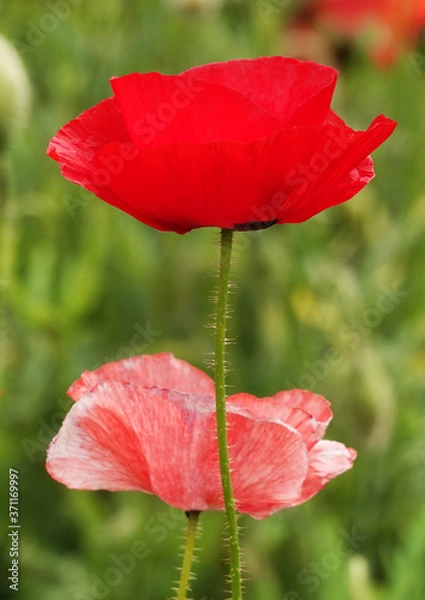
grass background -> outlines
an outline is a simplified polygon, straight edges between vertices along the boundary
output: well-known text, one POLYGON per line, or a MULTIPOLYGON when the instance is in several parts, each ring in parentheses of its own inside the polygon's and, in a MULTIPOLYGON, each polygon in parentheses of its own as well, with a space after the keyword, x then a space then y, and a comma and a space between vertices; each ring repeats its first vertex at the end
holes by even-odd
MULTIPOLYGON (((217 231, 204 229, 183 236, 151 230, 61 178, 56 164, 44 155, 49 140, 62 124, 110 94, 109 77, 133 71, 177 72, 203 62, 284 53, 285 10, 269 11, 266 2, 228 2, 222 10, 203 14, 176 12, 153 0, 92 2, 62 0, 70 15, 51 18, 57 2, 0 2, 0 31, 19 48, 32 84, 32 109, 28 123, 5 157, 12 179, 10 201, 2 215, 2 378, 0 458, 2 541, 0 598, 18 597, 23 600, 168 598, 179 567, 184 516, 152 497, 134 493, 72 492, 50 479, 44 469, 45 450, 71 404, 64 392, 83 370, 133 354, 170 351, 202 368, 214 342, 207 324, 213 308, 208 299, 215 282, 211 274, 217 262, 217 231), (7 489, 8 467, 20 469, 20 593, 8 591, 7 489)), ((425 271, 423 267, 425 212, 424 169, 425 154, 424 77, 420 52, 405 55, 393 69, 379 72, 357 48, 342 68, 334 107, 353 128, 365 128, 379 112, 400 121, 394 136, 374 154, 377 178, 350 203, 334 208, 303 224, 274 227, 260 234, 240 234, 233 277, 238 284, 231 327, 239 342, 230 348, 233 371, 229 378, 234 390, 264 396, 295 385, 309 388, 331 399, 335 416, 327 436, 359 449, 355 469, 332 483, 311 502, 259 522, 242 517, 248 600, 420 600, 424 599, 425 517, 424 315, 425 271), (389 311, 380 310, 385 297, 398 292, 389 311)), ((226 569, 222 514, 204 514, 193 598, 224 599, 223 585, 226 569)))

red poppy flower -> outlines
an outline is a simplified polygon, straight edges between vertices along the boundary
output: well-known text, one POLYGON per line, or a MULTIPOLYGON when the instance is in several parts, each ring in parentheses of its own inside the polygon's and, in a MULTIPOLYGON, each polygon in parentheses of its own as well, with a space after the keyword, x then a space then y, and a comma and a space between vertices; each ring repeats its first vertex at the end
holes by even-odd
POLYGON ((329 67, 282 57, 267 57, 253 60, 238 60, 195 67, 176 76, 154 73, 129 75, 111 79, 114 96, 103 101, 63 127, 49 144, 48 154, 59 162, 64 176, 141 221, 157 229, 184 233, 196 228, 209 226, 238 229, 258 229, 277 223, 302 222, 325 209, 348 200, 374 177, 373 164, 369 154, 387 139, 394 129, 396 123, 381 115, 376 118, 366 131, 354 131, 332 112, 330 105, 338 73, 329 67))
POLYGON ((389 0, 311 0, 306 7, 306 14, 313 15, 321 19, 345 35, 356 35, 359 31, 370 26, 377 14, 381 13, 384 6, 389 0))
MULTIPOLYGON (((223 510, 223 502, 216 435, 214 382, 205 374, 168 353, 149 356, 141 356, 106 365, 94 372, 87 372, 69 389, 69 394, 77 401, 65 419, 61 429, 48 449, 47 468, 52 477, 71 488, 94 490, 104 489, 114 491, 136 490, 156 495, 171 506, 187 511, 223 510)), ((260 399, 246 394, 235 394, 227 399, 229 448, 236 505, 240 511, 260 520, 278 510, 300 504, 314 495, 330 480, 351 467, 357 452, 337 442, 321 440, 332 415, 329 404, 323 397, 304 390, 278 392, 274 397, 260 399)))
POLYGON ((402 51, 414 47, 418 40, 421 32, 425 25, 425 0, 312 0, 307 6, 305 15, 310 21, 322 23, 345 36, 354 37, 367 30, 373 30, 374 34, 370 49, 371 58, 380 66, 387 66, 393 64, 399 57, 402 51))

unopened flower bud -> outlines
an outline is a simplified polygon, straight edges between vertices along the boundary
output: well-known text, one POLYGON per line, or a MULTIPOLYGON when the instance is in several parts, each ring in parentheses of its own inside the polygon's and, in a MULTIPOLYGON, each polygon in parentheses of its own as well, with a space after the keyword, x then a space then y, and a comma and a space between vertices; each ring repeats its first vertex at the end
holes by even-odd
POLYGON ((22 128, 26 121, 29 109, 30 95, 30 85, 26 70, 19 55, 15 49, 4 37, 0 35, 0 153, 2 153, 10 143, 17 131, 22 128))

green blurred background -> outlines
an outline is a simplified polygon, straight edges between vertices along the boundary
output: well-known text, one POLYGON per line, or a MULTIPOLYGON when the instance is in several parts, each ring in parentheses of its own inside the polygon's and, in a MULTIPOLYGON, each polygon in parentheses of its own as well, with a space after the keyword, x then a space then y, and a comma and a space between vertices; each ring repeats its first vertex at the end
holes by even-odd
MULTIPOLYGON (((152 0, 70 1, 34 2, 0 1, 0 33, 14 42, 26 66, 32 86, 32 105, 29 120, 1 160, 3 182, 10 175, 10 197, 2 206, 1 290, 3 299, 1 338, 2 379, 0 460, 1 472, 2 572, 9 567, 7 532, 7 480, 9 466, 20 470, 20 592, 11 592, 2 574, 0 597, 38 600, 114 598, 118 600, 170 598, 180 562, 185 517, 155 498, 136 493, 72 492, 49 478, 44 468, 45 450, 71 405, 64 392, 83 370, 135 354, 169 351, 203 369, 214 344, 208 325, 213 308, 210 299, 218 253, 216 230, 196 230, 183 237, 150 229, 61 178, 57 164, 45 157, 46 144, 62 124, 110 94, 109 77, 135 71, 174 73, 204 62, 285 53, 285 21, 291 2, 228 2, 219 10, 184 12, 152 0), (135 553, 136 540, 144 552, 135 553)), ((425 191, 424 186, 425 134, 423 58, 419 51, 406 54, 391 70, 378 71, 358 47, 342 66, 334 107, 353 128, 365 128, 379 112, 400 121, 394 136, 374 154, 377 178, 356 198, 303 224, 274 227, 261 233, 239 234, 233 278, 237 283, 231 327, 239 342, 229 348, 233 370, 228 378, 233 391, 246 391, 261 396, 296 386, 309 388, 331 400, 335 417, 326 436, 357 448, 359 455, 353 470, 336 480, 309 503, 259 522, 242 517, 248 600, 422 600, 425 596, 425 415, 424 409, 425 191)), ((222 542, 223 515, 204 514, 192 597, 211 600, 229 597, 223 590, 227 554, 222 542)))

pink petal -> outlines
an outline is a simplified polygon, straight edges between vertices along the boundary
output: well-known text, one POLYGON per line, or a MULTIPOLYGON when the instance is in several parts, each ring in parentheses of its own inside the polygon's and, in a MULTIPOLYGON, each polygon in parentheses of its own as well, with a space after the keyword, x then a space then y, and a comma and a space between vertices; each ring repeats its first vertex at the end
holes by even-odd
POLYGON ((126 76, 113 78, 111 84, 117 101, 122 111, 129 135, 135 147, 142 149, 154 148, 177 143, 210 143, 225 140, 248 142, 260 137, 266 137, 279 130, 280 124, 276 119, 238 92, 214 83, 202 82, 188 75, 162 75, 158 73, 139 74, 134 73, 126 76), (220 118, 216 117, 220 110, 220 118))
POLYGON ((128 490, 140 490, 152 494, 149 470, 143 451, 139 434, 139 423, 143 413, 137 390, 131 384, 110 382, 100 384, 71 408, 59 432, 48 448, 46 467, 51 476, 69 488, 93 490, 106 489, 113 491, 128 490))
MULTIPOLYGON (((216 437, 215 404, 213 396, 196 396, 155 388, 147 388, 122 382, 107 382, 99 384, 86 396, 74 405, 48 451, 47 468, 52 477, 71 488, 84 489, 107 489, 113 491, 137 490, 155 494, 171 506, 185 510, 222 510, 223 504, 216 437)), ((245 409, 235 407, 228 415, 230 458, 233 471, 234 490, 238 509, 257 518, 262 518, 284 506, 293 504, 300 495, 308 467, 307 451, 300 435, 288 425, 267 421, 257 421, 243 414, 245 409)))
POLYGON ((48 449, 47 469, 52 477, 71 488, 94 490, 126 491, 135 490, 154 494, 170 505, 185 510, 211 510, 223 508, 215 428, 214 398, 210 396, 195 396, 157 388, 147 388, 122 382, 105 382, 97 385, 92 391, 73 406, 58 434, 48 449))
POLYGON ((93 372, 85 371, 77 381, 72 384, 68 391, 68 395, 74 400, 78 400, 86 394, 99 383, 106 381, 126 381, 138 385, 149 387, 157 386, 163 388, 172 389, 192 394, 207 395, 215 395, 214 382, 207 374, 184 361, 176 358, 170 353, 160 353, 153 355, 141 355, 115 362, 105 364, 93 372))
POLYGON ((332 413, 329 402, 321 396, 305 390, 295 389, 295 390, 279 392, 272 397, 260 398, 246 394, 237 394, 229 397, 227 401, 229 405, 243 406, 257 419, 275 420, 292 427, 300 433, 308 450, 321 440, 332 417, 332 413))
POLYGON ((247 59, 213 63, 194 67, 184 73, 205 81, 221 84, 231 89, 239 92, 278 120, 281 126, 296 126, 319 125, 323 123, 328 113, 337 78, 337 71, 333 68, 306 61, 280 57, 261 57, 254 60, 247 59))
POLYGON ((322 440, 315 445, 309 453, 309 468, 307 477, 304 483, 301 495, 294 505, 297 505, 306 501, 316 494, 332 479, 352 468, 357 452, 351 448, 347 448, 344 444, 334 441, 322 440))
POLYGON ((215 402, 213 396, 192 396, 164 390, 155 390, 155 404, 143 417, 146 421, 144 428, 144 452, 150 468, 152 487, 156 495, 169 505, 184 510, 223 510, 223 502, 216 437, 215 402))
POLYGON ((233 488, 237 509, 257 519, 265 518, 274 512, 295 502, 301 492, 302 486, 308 470, 308 461, 307 450, 300 434, 288 425, 267 421, 260 421, 230 412, 228 416, 228 430, 229 452, 231 463, 233 488))

